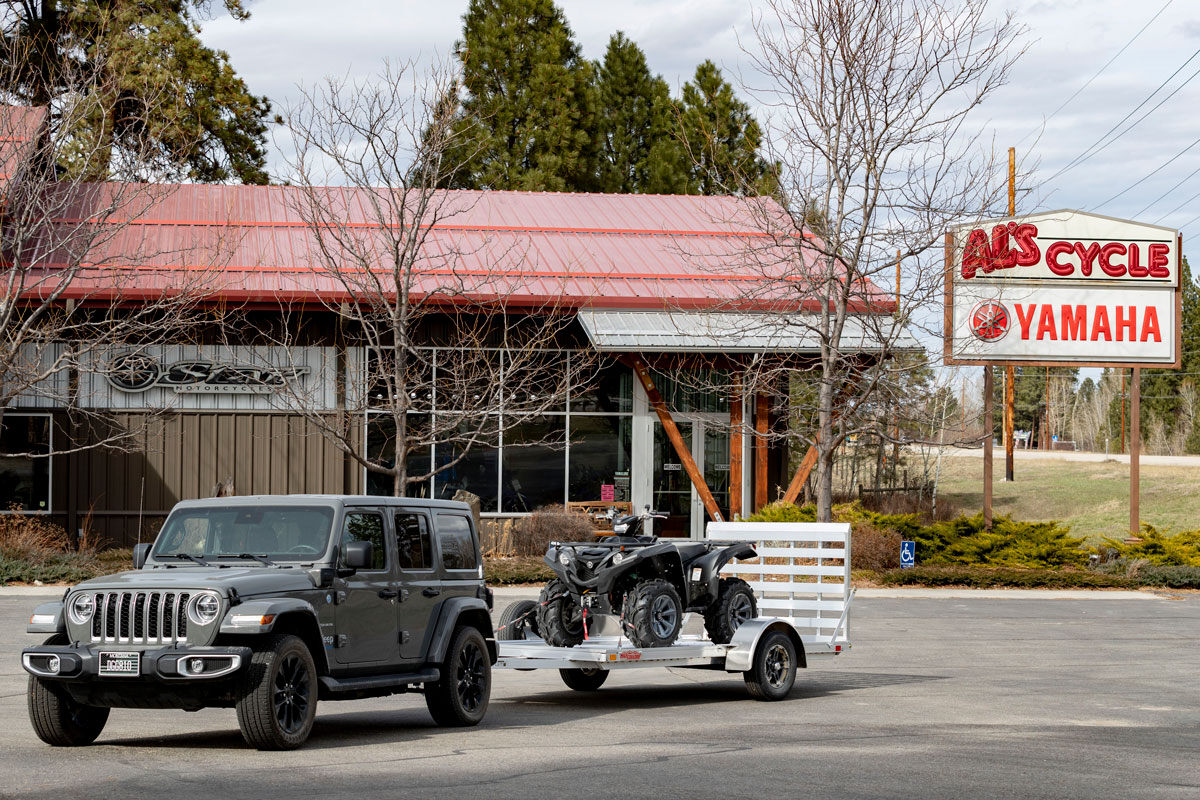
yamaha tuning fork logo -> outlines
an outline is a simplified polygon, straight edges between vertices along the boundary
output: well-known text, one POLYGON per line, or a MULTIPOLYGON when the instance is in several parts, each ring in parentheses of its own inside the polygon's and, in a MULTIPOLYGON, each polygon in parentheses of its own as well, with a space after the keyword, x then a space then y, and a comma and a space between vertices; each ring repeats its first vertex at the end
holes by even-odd
POLYGON ((272 393, 284 387, 286 383, 309 373, 309 367, 263 367, 224 364, 205 360, 183 360, 165 364, 152 356, 140 353, 130 353, 118 357, 111 362, 106 376, 110 384, 119 390, 132 393, 141 392, 157 387, 168 388, 179 393, 236 393, 259 394, 272 393))
POLYGON ((970 314, 969 321, 971 332, 979 339, 985 342, 994 342, 1003 338, 1008 331, 1011 323, 1011 317, 1007 308, 1001 303, 994 301, 985 301, 976 305, 970 314))

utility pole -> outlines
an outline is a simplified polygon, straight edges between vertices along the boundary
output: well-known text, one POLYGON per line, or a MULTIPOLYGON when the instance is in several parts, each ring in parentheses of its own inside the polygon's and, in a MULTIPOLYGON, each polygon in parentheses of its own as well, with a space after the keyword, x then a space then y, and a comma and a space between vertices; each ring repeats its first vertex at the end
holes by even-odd
MULTIPOLYGON (((1014 441, 1015 367, 1011 364, 1007 364, 1005 368, 1004 409, 1003 415, 1005 454, 1005 482, 1014 482, 1014 441)), ((1016 178, 1015 155, 1015 148, 1009 147, 1008 178, 1008 213, 1010 217, 1015 216, 1015 184, 1016 178)))

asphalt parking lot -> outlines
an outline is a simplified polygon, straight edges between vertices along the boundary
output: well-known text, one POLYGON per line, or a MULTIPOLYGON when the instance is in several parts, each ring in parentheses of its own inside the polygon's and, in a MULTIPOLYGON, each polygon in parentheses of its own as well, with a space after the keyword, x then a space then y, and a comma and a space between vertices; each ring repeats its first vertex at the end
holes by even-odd
POLYGON ((19 649, 35 639, 22 632, 37 597, 0 594, 0 796, 63 798, 216 797, 274 798, 789 797, 838 798, 1197 798, 1200 792, 1200 595, 1109 599, 1045 599, 1020 596, 859 597, 855 603, 850 654, 814 662, 783 703, 749 700, 739 677, 699 671, 634 670, 616 674, 595 694, 567 690, 555 672, 496 672, 490 714, 478 729, 449 730, 434 728, 419 695, 322 704, 311 740, 302 751, 260 754, 242 744, 233 710, 175 711, 115 710, 96 746, 70 750, 49 748, 36 739, 27 720, 19 649))

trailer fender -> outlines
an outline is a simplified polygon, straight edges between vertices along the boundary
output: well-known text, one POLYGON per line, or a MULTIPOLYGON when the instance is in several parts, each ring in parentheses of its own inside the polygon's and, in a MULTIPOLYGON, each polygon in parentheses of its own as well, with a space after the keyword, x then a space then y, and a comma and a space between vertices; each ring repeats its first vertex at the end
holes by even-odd
POLYGON ((728 672, 746 672, 751 669, 754 656, 760 641, 770 631, 780 630, 789 635, 796 649, 799 668, 807 667, 803 642, 793 626, 782 620, 769 618, 756 618, 744 622, 736 631, 731 642, 732 647, 727 654, 724 668, 728 672))

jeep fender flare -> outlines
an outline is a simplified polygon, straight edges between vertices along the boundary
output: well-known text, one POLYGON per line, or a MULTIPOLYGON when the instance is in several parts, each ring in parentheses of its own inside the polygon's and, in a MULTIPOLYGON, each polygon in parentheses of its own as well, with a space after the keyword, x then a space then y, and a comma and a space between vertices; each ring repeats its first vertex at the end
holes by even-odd
POLYGON ((452 597, 440 603, 426 661, 433 664, 440 664, 444 659, 455 629, 463 622, 479 629, 485 640, 490 660, 494 665, 497 658, 497 648, 490 614, 484 601, 476 597, 452 597))
POLYGON ((26 633, 35 634, 54 634, 66 632, 64 601, 54 601, 37 605, 26 628, 26 633), (42 621, 48 618, 53 618, 48 621, 42 621))
POLYGON ((268 633, 292 633, 302 639, 308 647, 320 674, 328 674, 329 665, 326 646, 322 637, 317 613, 312 604, 302 598, 278 598, 246 601, 232 607, 223 618, 219 630, 219 635, 260 635, 268 633), (269 621, 263 624, 263 617, 268 617, 269 621))

